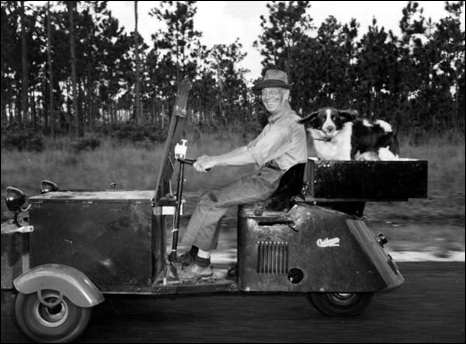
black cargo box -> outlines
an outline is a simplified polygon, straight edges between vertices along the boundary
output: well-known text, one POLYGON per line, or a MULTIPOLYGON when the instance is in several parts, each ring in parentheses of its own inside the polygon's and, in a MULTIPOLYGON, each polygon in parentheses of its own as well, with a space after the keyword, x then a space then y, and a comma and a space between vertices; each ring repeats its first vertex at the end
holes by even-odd
POLYGON ((327 201, 351 200, 378 201, 406 200, 410 198, 427 198, 428 180, 427 176, 428 166, 427 161, 410 159, 402 159, 395 161, 328 161, 309 158, 307 169, 307 178, 308 184, 306 200, 327 201))

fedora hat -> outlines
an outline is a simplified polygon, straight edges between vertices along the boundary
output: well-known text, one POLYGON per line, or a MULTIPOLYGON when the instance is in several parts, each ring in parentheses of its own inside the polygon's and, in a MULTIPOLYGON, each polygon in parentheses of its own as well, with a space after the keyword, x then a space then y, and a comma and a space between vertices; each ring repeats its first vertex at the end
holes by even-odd
POLYGON ((253 88, 253 92, 258 92, 263 89, 271 87, 279 87, 289 89, 292 87, 292 84, 288 84, 288 77, 286 73, 280 70, 272 69, 268 69, 262 81, 258 82, 253 88))

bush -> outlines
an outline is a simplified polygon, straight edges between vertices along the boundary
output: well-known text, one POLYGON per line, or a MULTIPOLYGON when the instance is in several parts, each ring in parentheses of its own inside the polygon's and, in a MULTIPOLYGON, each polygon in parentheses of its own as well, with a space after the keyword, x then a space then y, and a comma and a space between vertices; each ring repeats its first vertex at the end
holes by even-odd
POLYGON ((76 152, 79 152, 83 150, 94 150, 98 147, 100 146, 101 142, 99 139, 95 138, 84 138, 86 139, 81 139, 77 141, 71 143, 70 146, 75 149, 76 152))
POLYGON ((11 149, 16 149, 19 151, 29 151, 42 152, 45 147, 42 135, 37 133, 37 131, 33 129, 21 129, 14 132, 10 131, 2 132, 2 148, 11 149))
POLYGON ((145 144, 148 141, 152 143, 158 143, 165 142, 167 136, 167 132, 163 129, 152 125, 142 126, 138 126, 134 124, 128 123, 129 124, 124 124, 115 128, 115 130, 111 133, 112 137, 124 142, 130 142, 137 145, 145 144))

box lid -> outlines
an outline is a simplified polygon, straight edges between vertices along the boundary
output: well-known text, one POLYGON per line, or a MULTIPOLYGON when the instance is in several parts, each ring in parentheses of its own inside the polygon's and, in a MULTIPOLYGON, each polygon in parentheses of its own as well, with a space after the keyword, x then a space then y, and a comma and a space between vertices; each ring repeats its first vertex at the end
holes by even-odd
POLYGON ((68 201, 90 201, 95 202, 124 201, 151 201, 154 195, 153 190, 145 190, 123 191, 120 190, 116 191, 108 190, 110 191, 68 191, 50 192, 45 194, 34 196, 29 198, 30 203, 35 203, 59 201, 61 202, 68 201))

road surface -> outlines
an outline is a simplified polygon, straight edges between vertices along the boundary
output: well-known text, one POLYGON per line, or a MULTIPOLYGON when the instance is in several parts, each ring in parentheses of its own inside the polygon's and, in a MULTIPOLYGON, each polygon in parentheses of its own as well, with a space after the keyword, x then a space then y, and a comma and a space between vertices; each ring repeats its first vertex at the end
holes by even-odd
MULTIPOLYGON (((400 262, 399 266, 406 280, 402 287, 390 293, 376 295, 368 308, 362 315, 352 318, 329 318, 314 310, 303 295, 269 294, 265 295, 232 293, 169 297, 149 297, 111 296, 95 309, 89 327, 80 339, 79 343, 132 343, 143 342, 166 343, 209 342, 274 342, 278 343, 293 342, 319 343, 326 342, 365 343, 465 343, 465 262, 400 262)), ((1 343, 20 343, 31 342, 18 331, 13 315, 13 293, 2 291, 1 343)))

